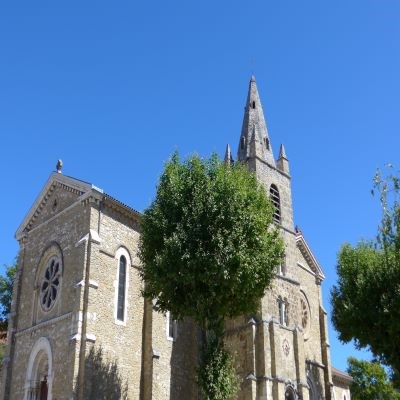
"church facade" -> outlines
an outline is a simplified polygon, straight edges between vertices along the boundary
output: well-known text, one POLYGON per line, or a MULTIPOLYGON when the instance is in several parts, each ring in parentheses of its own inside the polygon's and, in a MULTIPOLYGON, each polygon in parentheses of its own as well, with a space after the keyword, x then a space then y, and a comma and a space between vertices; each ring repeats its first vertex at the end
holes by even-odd
MULTIPOLYGON (((139 276, 138 243, 140 235, 140 213, 91 184, 62 174, 60 169, 52 173, 16 233, 20 246, 17 276, 15 280, 9 325, 7 349, 3 363, 0 399, 21 400, 114 399, 151 400, 201 400, 196 381, 202 334, 191 321, 176 321, 153 310, 152 304, 141 296, 142 283, 139 276)), ((264 186, 275 207, 274 220, 279 227, 285 244, 285 257, 272 285, 261 300, 258 313, 227 322, 227 346, 234 356, 240 384, 237 400, 302 399, 349 400, 351 377, 331 367, 326 314, 322 304, 321 284, 324 274, 301 231, 294 227, 289 164, 283 145, 275 162, 256 83, 252 76, 249 87, 236 161, 246 163, 264 186)), ((225 157, 226 162, 234 162, 228 145, 225 157)))

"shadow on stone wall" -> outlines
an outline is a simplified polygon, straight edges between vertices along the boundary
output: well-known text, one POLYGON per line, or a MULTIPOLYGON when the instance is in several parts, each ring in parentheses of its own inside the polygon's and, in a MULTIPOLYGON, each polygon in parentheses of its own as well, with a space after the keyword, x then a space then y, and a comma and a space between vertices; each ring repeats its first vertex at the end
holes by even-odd
POLYGON ((105 356, 102 347, 92 347, 85 360, 86 364, 84 398, 88 400, 128 400, 128 384, 122 378, 115 360, 111 360, 105 356))
POLYGON ((307 366, 307 374, 310 387, 311 396, 310 399, 311 400, 324 398, 324 388, 323 381, 324 383, 323 372, 321 369, 316 363, 314 364, 309 363, 307 366))
POLYGON ((172 345, 171 362, 170 391, 170 400, 178 400, 189 399, 194 400, 198 399, 198 387, 196 378, 199 353, 199 346, 201 339, 200 329, 191 321, 178 321, 177 337, 172 345))

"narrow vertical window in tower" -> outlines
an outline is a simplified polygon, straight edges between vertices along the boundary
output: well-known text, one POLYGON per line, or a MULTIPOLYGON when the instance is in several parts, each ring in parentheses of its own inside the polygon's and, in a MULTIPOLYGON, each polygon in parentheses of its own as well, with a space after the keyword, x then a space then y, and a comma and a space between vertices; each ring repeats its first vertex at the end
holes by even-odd
POLYGON ((279 266, 278 271, 278 275, 283 276, 287 275, 286 274, 286 255, 284 254, 282 258, 282 260, 279 266))
POLYGON ((167 312, 167 338, 170 340, 175 341, 177 337, 178 329, 178 325, 177 321, 174 317, 170 312, 167 312))
POLYGON ((284 306, 284 324, 285 326, 289 326, 289 305, 287 300, 285 297, 284 306))
POLYGON ((125 301, 126 276, 126 264, 127 264, 125 256, 121 256, 119 262, 119 270, 118 287, 118 291, 117 314, 117 319, 121 321, 125 320, 124 319, 125 301))
POLYGON ((245 138, 246 137, 242 136, 240 142, 241 149, 244 149, 245 147, 245 138))
POLYGON ((288 302, 286 298, 284 299, 283 300, 281 296, 279 296, 278 299, 279 319, 279 323, 284 326, 288 326, 289 324, 288 309, 289 307, 288 302))
POLYGON ((266 136, 264 139, 264 143, 267 150, 270 150, 270 143, 268 138, 266 136))
POLYGON ((280 197, 278 189, 276 185, 272 184, 270 187, 270 197, 272 202, 274 206, 274 215, 273 213, 274 222, 280 224, 281 220, 281 218, 280 197))

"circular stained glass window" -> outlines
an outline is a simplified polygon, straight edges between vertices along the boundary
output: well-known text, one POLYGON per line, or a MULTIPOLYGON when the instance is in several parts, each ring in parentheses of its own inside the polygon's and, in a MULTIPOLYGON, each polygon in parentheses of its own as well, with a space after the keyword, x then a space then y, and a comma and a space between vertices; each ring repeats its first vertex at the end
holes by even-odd
POLYGON ((61 272, 60 263, 58 258, 54 257, 49 262, 47 267, 42 281, 40 290, 41 290, 40 298, 41 306, 44 311, 49 311, 55 303, 60 288, 60 284, 61 272))

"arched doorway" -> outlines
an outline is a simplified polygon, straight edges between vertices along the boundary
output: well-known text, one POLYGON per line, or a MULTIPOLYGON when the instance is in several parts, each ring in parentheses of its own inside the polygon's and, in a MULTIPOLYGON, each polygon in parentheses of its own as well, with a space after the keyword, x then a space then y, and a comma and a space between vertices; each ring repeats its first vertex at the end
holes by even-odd
POLYGON ((24 400, 51 400, 52 398, 51 394, 52 372, 52 354, 50 344, 47 338, 42 337, 37 341, 32 350, 29 359, 26 378, 25 393, 24 400))
POLYGON ((41 381, 40 380, 39 396, 39 400, 48 400, 48 392, 47 377, 43 377, 45 378, 41 381))

